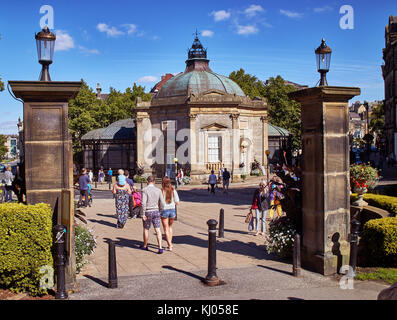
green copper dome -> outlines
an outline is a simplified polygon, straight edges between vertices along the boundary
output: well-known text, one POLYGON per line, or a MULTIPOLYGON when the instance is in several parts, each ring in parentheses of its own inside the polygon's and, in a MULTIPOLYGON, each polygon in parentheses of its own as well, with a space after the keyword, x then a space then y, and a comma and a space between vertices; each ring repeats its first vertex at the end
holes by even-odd
POLYGON ((214 73, 209 66, 209 61, 207 58, 207 50, 203 48, 196 34, 196 37, 191 48, 188 51, 188 60, 186 60, 186 68, 184 72, 168 80, 162 87, 154 99, 159 98, 166 98, 178 96, 188 96, 191 94, 197 94, 211 90, 216 90, 230 94, 235 94, 238 96, 245 96, 245 95, 241 88, 232 80, 224 76, 214 73))

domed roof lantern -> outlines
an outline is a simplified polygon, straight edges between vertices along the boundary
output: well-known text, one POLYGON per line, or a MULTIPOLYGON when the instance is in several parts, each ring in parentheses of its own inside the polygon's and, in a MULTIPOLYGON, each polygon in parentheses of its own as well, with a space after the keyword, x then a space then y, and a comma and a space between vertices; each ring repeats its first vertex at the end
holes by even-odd
POLYGON ((198 33, 196 29, 195 38, 192 45, 190 49, 188 49, 188 60, 186 60, 186 68, 185 72, 189 72, 194 70, 199 71, 212 71, 209 67, 209 61, 207 58, 207 49, 204 49, 198 37, 198 33))

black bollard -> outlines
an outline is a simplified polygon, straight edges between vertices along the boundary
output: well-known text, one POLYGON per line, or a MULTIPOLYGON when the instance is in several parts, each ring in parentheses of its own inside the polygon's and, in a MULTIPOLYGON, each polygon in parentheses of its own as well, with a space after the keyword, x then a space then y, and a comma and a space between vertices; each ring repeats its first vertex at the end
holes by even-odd
POLYGON ((108 265, 108 287, 112 289, 117 287, 118 286, 117 279, 117 274, 116 257, 115 244, 113 240, 109 240, 109 246, 108 265))
POLYGON ((142 191, 143 187, 143 182, 141 180, 140 185, 140 191, 142 191))
POLYGON ((353 276, 354 278, 356 268, 357 260, 358 239, 358 235, 360 226, 360 222, 358 220, 354 219, 351 222, 350 244, 350 253, 349 266, 350 266, 349 270, 349 274, 353 276))
POLYGON ((173 220, 177 221, 178 220, 177 217, 177 205, 175 205, 175 219, 173 220))
POLYGON ((220 238, 224 238, 224 209, 222 208, 221 210, 220 208, 219 224, 218 237, 220 238))
POLYGON ((210 286, 216 286, 220 284, 220 281, 217 276, 216 271, 216 231, 217 221, 213 219, 207 221, 207 224, 209 228, 208 233, 209 231, 208 248, 208 273, 205 279, 205 283, 210 286))
POLYGON ((301 262, 300 243, 300 235, 298 234, 296 234, 294 238, 293 257, 293 276, 299 277, 301 274, 301 262))
POLYGON ((62 225, 55 225, 53 230, 54 230, 55 257, 55 261, 57 280, 57 291, 55 295, 55 299, 67 299, 68 295, 66 291, 65 282, 65 263, 66 259, 65 254, 66 253, 65 248, 66 231, 66 227, 62 225))
POLYGON ((97 188, 97 181, 95 181, 95 188, 97 188))
POLYGON ((112 184, 109 180, 109 190, 113 189, 112 188, 112 184))

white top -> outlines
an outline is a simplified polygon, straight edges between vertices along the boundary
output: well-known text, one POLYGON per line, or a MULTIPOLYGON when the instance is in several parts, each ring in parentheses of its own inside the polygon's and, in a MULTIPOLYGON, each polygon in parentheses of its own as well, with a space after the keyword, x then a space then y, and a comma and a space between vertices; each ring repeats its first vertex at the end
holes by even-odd
POLYGON ((174 192, 171 203, 167 203, 165 199, 166 197, 165 193, 163 191, 164 202, 165 200, 165 205, 163 209, 164 210, 175 209, 175 204, 179 202, 180 201, 179 198, 177 191, 174 188, 174 192))

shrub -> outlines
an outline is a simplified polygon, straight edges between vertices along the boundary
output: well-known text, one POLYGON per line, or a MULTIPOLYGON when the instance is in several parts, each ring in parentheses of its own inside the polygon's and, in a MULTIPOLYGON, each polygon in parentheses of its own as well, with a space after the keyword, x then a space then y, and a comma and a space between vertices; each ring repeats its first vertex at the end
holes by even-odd
POLYGON ((377 266, 382 267, 397 267, 397 217, 387 217, 389 218, 374 219, 369 221, 364 225, 363 234, 363 239, 366 245, 370 257, 377 266))
POLYGON ((257 169, 255 169, 251 171, 250 174, 252 176, 261 176, 262 174, 261 170, 257 169))
POLYGON ((80 225, 75 225, 75 244, 76 266, 76 273, 80 273, 81 269, 87 262, 84 257, 93 253, 96 246, 96 242, 95 238, 93 234, 93 230, 88 229, 80 225))
POLYGON ((191 178, 188 176, 184 176, 182 180, 183 180, 183 183, 187 185, 191 183, 191 178))
POLYGON ((379 178, 377 169, 374 168, 369 165, 361 164, 355 164, 350 166, 350 183, 352 188, 357 187, 363 188, 374 189, 377 183, 379 178))
MULTIPOLYGON (((393 197, 382 195, 367 193, 365 193, 363 198, 369 205, 383 209, 387 211, 393 216, 395 217, 397 214, 397 197, 393 197)), ((352 194, 351 197, 351 201, 354 201, 358 199, 358 198, 357 194, 352 194)))
POLYGON ((268 234, 266 236, 267 242, 266 249, 268 253, 274 253, 281 257, 286 258, 292 256, 293 245, 294 241, 294 237, 296 233, 296 227, 290 219, 286 217, 275 218, 275 220, 270 221, 268 234))
POLYGON ((48 266, 53 267, 53 261, 51 249, 52 245, 52 210, 48 204, 26 205, 14 203, 0 205, 0 285, 15 292, 26 292, 32 295, 37 295, 46 294, 48 290, 40 288, 40 280, 45 274, 40 273, 41 266, 48 266))
POLYGON ((147 181, 148 176, 149 178, 149 174, 145 174, 141 175, 136 175, 133 177, 133 181, 136 183, 146 183, 147 181))
POLYGON ((242 174, 241 173, 241 178, 242 180, 246 180, 247 176, 248 175, 242 174))

